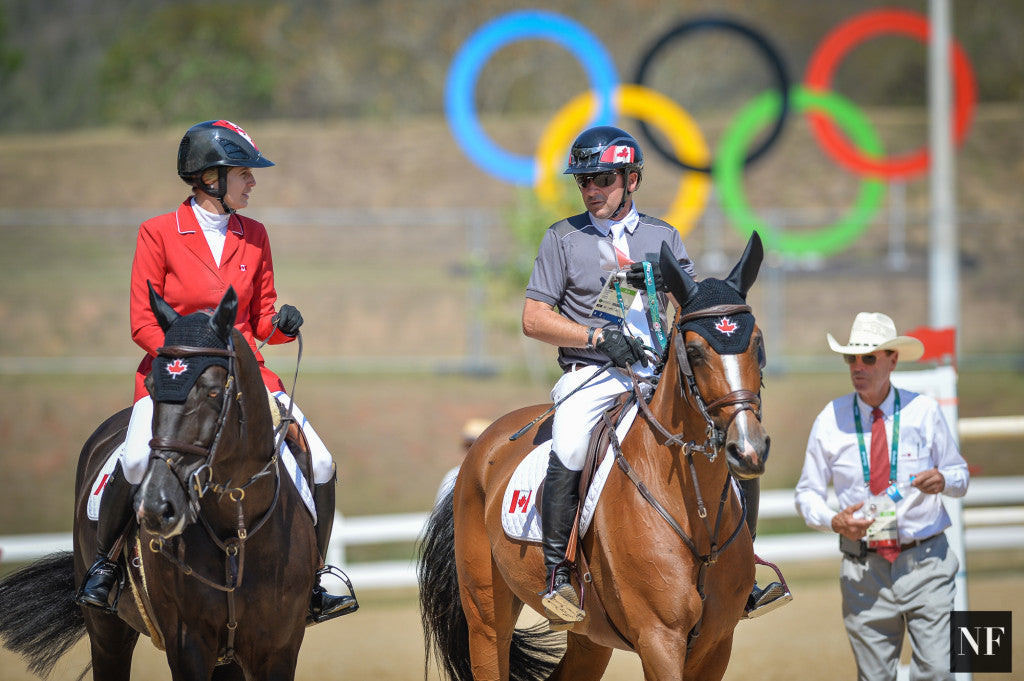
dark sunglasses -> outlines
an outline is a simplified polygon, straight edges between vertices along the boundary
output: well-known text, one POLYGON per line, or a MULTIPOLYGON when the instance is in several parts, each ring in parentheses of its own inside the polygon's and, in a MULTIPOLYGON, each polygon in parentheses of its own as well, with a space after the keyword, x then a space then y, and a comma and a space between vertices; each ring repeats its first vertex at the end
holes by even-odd
POLYGON ((878 356, 872 354, 858 355, 845 354, 843 355, 845 362, 849 365, 853 365, 859 357, 864 365, 868 366, 872 366, 876 364, 878 356))
POLYGON ((576 182, 581 189, 585 189, 591 181, 599 188, 606 188, 614 184, 618 176, 618 172, 607 172, 595 174, 577 174, 574 176, 576 182))

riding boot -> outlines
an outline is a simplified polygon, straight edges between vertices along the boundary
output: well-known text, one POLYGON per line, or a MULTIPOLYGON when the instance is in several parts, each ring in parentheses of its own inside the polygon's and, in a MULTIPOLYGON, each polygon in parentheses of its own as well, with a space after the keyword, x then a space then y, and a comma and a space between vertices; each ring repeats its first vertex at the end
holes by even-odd
MULTIPOLYGON (((788 589, 782 581, 773 581, 764 588, 760 589, 755 581, 746 605, 743 618, 751 618, 763 615, 787 603, 792 600, 792 596, 788 589)), ((760 482, 759 478, 738 481, 745 500, 747 510, 746 521, 752 542, 756 535, 759 508, 760 482)))
POLYGON ((580 607, 580 600, 570 581, 570 560, 566 554, 579 504, 579 483, 581 472, 565 468, 553 450, 549 455, 549 461, 544 485, 541 514, 543 541, 543 551, 547 580, 542 600, 552 630, 572 629, 575 622, 583 619, 584 614, 580 607))
POLYGON ((319 582, 324 574, 339 574, 347 583, 347 578, 339 569, 326 565, 326 556, 334 520, 336 474, 327 483, 314 485, 313 497, 317 520, 315 528, 318 554, 325 567, 316 571, 316 577, 311 596, 309 612, 307 619, 308 624, 318 623, 356 611, 359 606, 354 594, 336 596, 329 593, 319 582))
POLYGON ((76 603, 106 611, 116 611, 116 607, 119 589, 111 605, 110 598, 112 589, 123 580, 123 570, 117 561, 115 548, 120 538, 131 521, 133 512, 132 501, 136 489, 125 478, 119 461, 105 485, 98 515, 97 540, 97 549, 95 561, 84 576, 75 598, 76 603))

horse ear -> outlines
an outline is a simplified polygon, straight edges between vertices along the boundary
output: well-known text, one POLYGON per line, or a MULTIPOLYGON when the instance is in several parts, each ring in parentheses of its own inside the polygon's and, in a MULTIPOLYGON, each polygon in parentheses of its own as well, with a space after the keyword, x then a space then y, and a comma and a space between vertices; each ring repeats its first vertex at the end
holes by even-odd
POLYGON ((753 231, 742 256, 725 281, 728 285, 739 293, 745 301, 747 292, 753 284, 757 277, 764 253, 761 239, 757 231, 753 231))
POLYGON ((687 300, 697 292, 697 284, 682 267, 669 246, 667 242, 663 242, 661 247, 660 260, 660 268, 665 285, 675 298, 678 305, 684 307, 687 300))
POLYGON ((237 317, 238 297, 232 286, 229 286, 213 314, 209 323, 211 327, 221 340, 227 343, 229 339, 235 321, 237 317))
POLYGON ((170 327, 180 316, 160 295, 156 293, 150 281, 147 279, 147 285, 149 290, 150 302, 151 307, 162 330, 166 333, 170 327))

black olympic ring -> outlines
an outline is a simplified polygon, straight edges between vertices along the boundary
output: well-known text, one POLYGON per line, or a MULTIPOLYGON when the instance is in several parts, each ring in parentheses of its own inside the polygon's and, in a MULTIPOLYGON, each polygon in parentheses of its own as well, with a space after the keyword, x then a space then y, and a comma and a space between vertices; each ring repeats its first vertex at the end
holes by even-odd
MULTIPOLYGON (((751 28, 732 19, 721 17, 709 16, 682 22, 663 35, 647 52, 642 60, 634 78, 636 84, 643 85, 646 73, 657 52, 671 42, 692 32, 707 29, 727 29, 749 39, 760 52, 766 57, 774 73, 777 86, 782 98, 782 103, 776 121, 768 134, 761 143, 749 152, 744 161, 745 166, 756 160, 775 142, 782 130, 787 119, 790 108, 790 78, 779 53, 763 35, 751 28)), ((670 162, 685 170, 707 173, 711 172, 713 161, 708 166, 693 166, 681 160, 655 138, 646 122, 638 120, 640 128, 650 144, 659 154, 670 162)))

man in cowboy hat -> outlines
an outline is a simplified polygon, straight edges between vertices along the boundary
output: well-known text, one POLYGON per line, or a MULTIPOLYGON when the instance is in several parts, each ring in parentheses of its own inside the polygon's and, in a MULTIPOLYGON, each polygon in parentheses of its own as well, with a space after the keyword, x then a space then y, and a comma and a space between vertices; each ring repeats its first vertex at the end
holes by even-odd
POLYGON ((916 338, 898 335, 893 320, 884 314, 861 312, 855 318, 847 345, 827 334, 828 345, 847 362, 854 392, 834 400, 818 415, 812 427, 794 503, 809 527, 838 533, 843 557, 840 574, 844 622, 857 665, 859 680, 895 680, 904 635, 909 631, 913 650, 910 679, 954 679, 949 670, 949 615, 953 607, 958 561, 944 536, 950 520, 939 495, 963 497, 969 482, 967 466, 934 398, 893 387, 889 379, 899 360, 914 361, 924 354, 924 345, 916 338), (841 511, 837 512, 826 504, 827 486, 833 485, 841 511))

